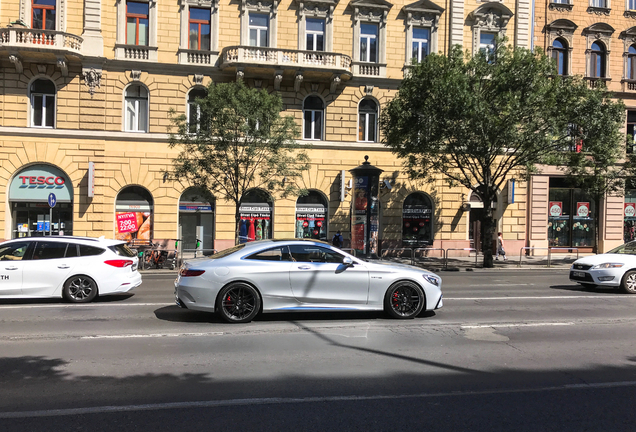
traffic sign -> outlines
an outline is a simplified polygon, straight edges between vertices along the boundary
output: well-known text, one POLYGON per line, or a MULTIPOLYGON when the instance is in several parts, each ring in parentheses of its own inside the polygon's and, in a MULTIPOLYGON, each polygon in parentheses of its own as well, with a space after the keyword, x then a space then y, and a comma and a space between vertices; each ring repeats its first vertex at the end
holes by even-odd
POLYGON ((57 200, 56 202, 56 197, 54 193, 50 193, 48 197, 48 203, 51 208, 55 207, 57 200))

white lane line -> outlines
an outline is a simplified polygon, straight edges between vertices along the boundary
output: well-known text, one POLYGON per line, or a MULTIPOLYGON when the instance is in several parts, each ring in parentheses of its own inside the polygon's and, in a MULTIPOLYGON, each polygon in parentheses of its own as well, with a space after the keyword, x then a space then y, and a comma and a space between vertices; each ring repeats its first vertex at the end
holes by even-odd
POLYGON ((78 339, 116 339, 139 338, 151 338, 174 337, 191 337, 214 336, 223 335, 225 332, 205 332, 203 333, 174 333, 152 334, 138 334, 116 335, 98 335, 82 336, 78 339))
POLYGON ((27 309, 50 308, 70 308, 93 307, 125 306, 163 306, 176 305, 173 301, 172 303, 97 303, 75 304, 49 304, 27 305, 0 305, 0 309, 27 309))
POLYGON ((566 326, 575 325, 574 322, 549 322, 545 323, 499 323, 480 325, 461 325, 460 328, 463 329, 489 328, 493 328, 498 327, 498 328, 515 327, 528 327, 551 326, 566 326))
POLYGON ((619 296, 604 295, 598 296, 579 296, 575 295, 567 296, 519 296, 497 297, 449 297, 444 294, 444 301, 449 300, 459 300, 463 301, 468 300, 534 300, 567 299, 617 299, 621 300, 628 299, 636 299, 636 296, 619 296))
POLYGON ((352 401, 396 400, 403 399, 421 399, 447 397, 459 397, 504 394, 532 393, 571 390, 579 390, 626 387, 636 387, 636 381, 626 381, 622 382, 606 382, 586 384, 576 384, 533 388, 473 391, 466 391, 392 395, 357 396, 356 395, 316 397, 288 398, 277 397, 267 398, 255 398, 220 400, 145 404, 114 406, 104 406, 80 408, 8 412, 0 412, 0 419, 7 419, 64 416, 71 416, 93 414, 161 410, 224 407, 260 405, 274 405, 331 402, 352 401))

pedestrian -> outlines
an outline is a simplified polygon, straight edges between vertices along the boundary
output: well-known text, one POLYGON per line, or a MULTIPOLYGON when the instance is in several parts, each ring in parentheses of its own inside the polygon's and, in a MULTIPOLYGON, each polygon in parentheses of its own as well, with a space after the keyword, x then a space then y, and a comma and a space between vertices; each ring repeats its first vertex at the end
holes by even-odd
POLYGON ((498 232, 497 244, 496 259, 497 260, 499 260, 499 257, 500 253, 503 257, 503 260, 506 261, 506 256, 504 246, 504 241, 501 232, 498 232))
POLYGON ((344 240, 340 230, 338 230, 336 234, 333 236, 332 240, 332 244, 337 247, 340 248, 343 246, 344 240))

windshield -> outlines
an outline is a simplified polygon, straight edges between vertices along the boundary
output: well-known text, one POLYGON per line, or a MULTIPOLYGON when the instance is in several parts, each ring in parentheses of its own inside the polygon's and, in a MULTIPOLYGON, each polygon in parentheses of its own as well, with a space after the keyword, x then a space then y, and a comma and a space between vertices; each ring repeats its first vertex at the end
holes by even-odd
POLYGON ((217 259, 225 257, 233 254, 245 247, 245 244, 240 244, 233 247, 223 250, 219 252, 215 253, 208 258, 212 259, 217 259))
POLYGON ((615 248, 611 250, 607 253, 620 254, 631 254, 636 255, 636 241, 632 241, 624 244, 615 248))

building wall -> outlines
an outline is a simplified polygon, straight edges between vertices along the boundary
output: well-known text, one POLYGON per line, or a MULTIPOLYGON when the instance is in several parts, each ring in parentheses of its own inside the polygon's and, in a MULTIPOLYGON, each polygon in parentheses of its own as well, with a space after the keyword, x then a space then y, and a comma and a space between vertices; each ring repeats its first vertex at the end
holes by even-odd
MULTIPOLYGON (((62 169, 73 183, 73 234, 114 237, 115 229, 115 201, 119 192, 127 186, 138 185, 148 189, 154 200, 154 239, 174 239, 178 232, 178 199, 188 185, 163 180, 163 173, 169 169, 178 149, 168 149, 167 130, 170 124, 170 110, 185 113, 187 92, 196 85, 237 80, 237 69, 223 64, 221 57, 213 64, 178 63, 181 23, 178 3, 157 2, 157 36, 157 61, 137 60, 116 57, 118 23, 117 2, 57 0, 66 12, 65 26, 56 30, 83 37, 91 50, 35 45, 28 49, 16 45, 0 47, 0 199, 6 204, 0 207, 1 238, 11 238, 12 224, 8 187, 13 177, 23 168, 35 164, 51 164, 62 169), (48 77, 57 85, 55 128, 31 128, 29 86, 38 77, 48 77), (124 89, 133 82, 145 85, 149 92, 149 129, 147 133, 124 132, 124 89), (88 162, 95 162, 95 197, 88 198, 88 162), (92 84, 83 74, 92 69, 99 73, 99 86, 92 84), (100 20, 89 14, 88 10, 101 10, 100 20), (17 51, 19 61, 9 57, 17 51)), ((320 191, 329 198, 329 239, 338 228, 348 232, 351 197, 339 202, 338 173, 359 166, 367 154, 372 164, 385 171, 380 178, 390 180, 393 187, 380 192, 382 213, 381 234, 385 247, 400 247, 402 238, 402 204, 409 193, 420 191, 428 194, 434 202, 434 247, 468 247, 468 213, 462 208, 471 192, 459 187, 450 188, 440 173, 432 184, 409 180, 401 170, 401 162, 380 143, 357 142, 358 126, 358 104, 364 97, 373 97, 382 108, 396 93, 405 72, 407 14, 403 8, 412 2, 398 1, 391 5, 386 16, 386 73, 376 77, 347 72, 334 92, 330 80, 334 71, 305 71, 307 78, 295 89, 292 71, 287 70, 279 88, 274 79, 275 73, 285 65, 267 64, 256 70, 247 69, 243 78, 248 86, 258 86, 282 95, 285 115, 291 115, 302 126, 302 103, 307 95, 316 94, 325 99, 325 141, 311 141, 311 169, 304 174, 299 186, 320 191)), ((528 2, 507 0, 490 4, 472 1, 435 2, 438 7, 447 8, 440 13, 437 30, 437 51, 447 53, 452 41, 462 41, 466 50, 473 50, 474 11, 479 8, 505 6, 513 12, 505 31, 511 42, 526 46, 529 39, 530 18, 527 14, 528 2)), ((504 190, 499 201, 499 226, 511 251, 526 242, 526 190, 523 182, 517 181, 515 204, 506 203, 504 190)), ((342 1, 335 5, 333 13, 333 51, 354 58, 354 4, 342 1)), ((298 2, 285 0, 277 6, 277 49, 298 50, 298 2)), ((219 0, 218 48, 240 45, 240 2, 219 0)), ((215 248, 220 249, 235 243, 234 206, 219 198, 215 204, 215 248)), ((294 237, 295 199, 274 199, 274 237, 294 237)), ((0 23, 8 32, 10 23, 19 17, 23 0, 9 0, 0 4, 0 23)), ((370 0, 359 7, 384 5, 370 0)), ((418 6, 431 9, 425 1, 418 6)))

